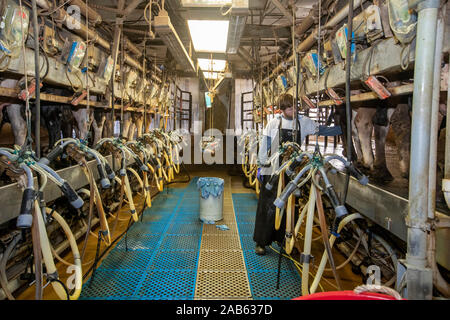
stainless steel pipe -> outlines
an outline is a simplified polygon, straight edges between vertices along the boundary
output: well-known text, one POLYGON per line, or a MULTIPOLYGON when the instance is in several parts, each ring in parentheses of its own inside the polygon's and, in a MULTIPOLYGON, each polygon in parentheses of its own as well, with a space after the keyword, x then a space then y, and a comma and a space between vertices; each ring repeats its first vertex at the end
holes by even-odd
POLYGON ((427 265, 427 237, 428 217, 429 163, 432 95, 433 91, 433 79, 437 21, 439 0, 424 0, 418 6, 418 21, 417 26, 415 59, 411 141, 410 175, 409 184, 409 210, 406 222, 408 227, 407 236, 407 251, 406 258, 408 299, 432 299, 432 277, 431 284, 429 280, 431 273, 427 265))

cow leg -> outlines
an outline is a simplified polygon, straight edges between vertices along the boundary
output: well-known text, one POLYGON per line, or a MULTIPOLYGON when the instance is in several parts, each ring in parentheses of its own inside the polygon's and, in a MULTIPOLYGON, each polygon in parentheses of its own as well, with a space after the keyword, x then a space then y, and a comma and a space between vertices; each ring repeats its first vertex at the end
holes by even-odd
POLYGON ((113 137, 114 127, 114 122, 112 118, 112 112, 108 112, 107 114, 106 112, 106 118, 104 126, 103 135, 103 137, 113 137))
POLYGON ((124 112, 123 115, 123 120, 122 137, 127 138, 128 138, 128 134, 131 124, 131 116, 130 112, 124 112))
POLYGON ((8 103, 3 103, 1 104, 0 105, 0 134, 4 123, 3 115, 4 107, 8 106, 10 104, 8 103))
POLYGON ((130 141, 134 140, 134 136, 136 131, 136 124, 132 122, 130 125, 130 126, 128 134, 127 140, 130 141))
POLYGON ((392 116, 390 121, 395 138, 395 141, 400 161, 399 163, 401 176, 407 179, 409 176, 410 147, 411 123, 411 118, 409 112, 409 108, 408 104, 398 104, 392 116))
POLYGON ((142 114, 138 114, 137 118, 135 124, 136 122, 137 132, 137 137, 141 137, 142 135, 143 128, 143 124, 144 116, 142 114))
POLYGON ((94 120, 92 124, 92 125, 94 132, 94 136, 92 144, 96 146, 97 143, 102 137, 103 128, 106 120, 106 115, 104 111, 96 109, 94 112, 94 120))
POLYGON ((373 170, 374 158, 372 148, 372 142, 371 142, 373 127, 372 118, 376 111, 376 108, 371 108, 359 107, 354 122, 357 129, 359 139, 361 148, 362 158, 362 165, 364 169, 373 170))
POLYGON ((375 152, 374 171, 373 178, 380 181, 385 182, 391 181, 394 179, 387 167, 386 160, 385 148, 386 142, 386 138, 389 131, 389 121, 395 109, 389 108, 387 111, 387 125, 383 126, 379 125, 374 125, 375 141, 375 152))
POLYGON ((352 154, 356 155, 356 162, 358 162, 358 163, 362 161, 362 153, 361 144, 357 129, 355 122, 356 114, 357 116, 357 111, 352 110, 352 119, 351 123, 352 127, 352 135, 353 141, 354 153, 352 154))
POLYGON ((136 122, 137 116, 136 118, 136 113, 131 113, 131 121, 130 126, 128 131, 128 135, 126 136, 128 141, 130 141, 134 139, 134 135, 136 130, 136 122))
POLYGON ((148 133, 150 129, 150 127, 152 120, 152 115, 150 114, 146 114, 145 116, 147 120, 146 121, 146 127, 144 129, 144 133, 148 133))
POLYGON ((49 149, 52 149, 54 145, 61 137, 62 117, 63 117, 62 110, 62 106, 47 106, 45 105, 41 107, 41 117, 48 132, 49 136, 49 149))
MULTIPOLYGON (((345 107, 336 107, 335 110, 334 116, 334 120, 335 124, 340 126, 343 134, 341 135, 343 148, 343 156, 347 157, 347 136, 346 131, 347 133, 346 116, 346 112, 345 107)), ((352 155, 356 155, 353 144, 352 145, 352 155)))
POLYGON ((73 137, 73 133, 75 121, 72 111, 72 108, 68 105, 62 105, 61 108, 62 118, 61 125, 61 129, 63 138, 73 137))
POLYGON ((7 107, 7 111, 14 137, 14 143, 17 145, 22 146, 25 142, 27 134, 27 129, 26 122, 23 118, 21 114, 21 105, 17 104, 12 104, 7 107))

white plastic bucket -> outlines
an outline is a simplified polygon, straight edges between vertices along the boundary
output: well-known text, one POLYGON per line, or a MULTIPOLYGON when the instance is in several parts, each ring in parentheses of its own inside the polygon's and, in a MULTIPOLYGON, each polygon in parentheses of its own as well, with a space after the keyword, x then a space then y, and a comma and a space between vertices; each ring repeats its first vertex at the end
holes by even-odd
POLYGON ((218 198, 214 197, 210 195, 207 199, 202 199, 204 198, 200 197, 200 219, 203 221, 218 221, 222 219, 223 217, 223 194, 221 194, 218 198))
POLYGON ((218 221, 223 219, 223 186, 224 182, 223 179, 217 178, 201 178, 198 180, 203 179, 203 181, 199 181, 198 186, 200 190, 199 194, 200 202, 200 220, 204 221, 218 221), (217 188, 210 193, 209 188, 214 186, 217 188), (207 190, 203 189, 207 188, 207 190))

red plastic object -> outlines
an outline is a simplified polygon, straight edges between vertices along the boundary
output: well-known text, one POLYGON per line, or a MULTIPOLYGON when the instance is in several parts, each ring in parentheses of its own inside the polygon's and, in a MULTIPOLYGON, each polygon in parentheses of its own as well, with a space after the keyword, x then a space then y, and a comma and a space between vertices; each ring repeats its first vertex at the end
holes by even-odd
POLYGON ((384 294, 378 293, 366 292, 357 294, 350 290, 344 291, 336 291, 315 293, 310 295, 302 296, 292 299, 293 300, 396 300, 396 298, 392 296, 384 294))
POLYGON ((363 81, 370 87, 370 89, 376 93, 379 98, 383 100, 391 96, 391 94, 381 83, 375 76, 369 76, 367 80, 363 81))

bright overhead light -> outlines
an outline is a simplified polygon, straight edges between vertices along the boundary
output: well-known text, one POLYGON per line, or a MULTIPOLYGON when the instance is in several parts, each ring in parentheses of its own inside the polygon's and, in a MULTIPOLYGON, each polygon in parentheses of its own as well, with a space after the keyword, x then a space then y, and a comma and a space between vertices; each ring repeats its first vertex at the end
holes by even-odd
POLYGON ((225 53, 227 46, 227 41, 229 22, 228 20, 188 20, 188 24, 189 28, 195 51, 200 52, 210 52, 225 53))
POLYGON ((222 73, 216 72, 203 71, 204 78, 207 79, 214 79, 214 80, 218 79, 221 74, 222 73))
POLYGON ((226 60, 210 59, 198 59, 198 63, 201 70, 206 71, 224 72, 226 65, 226 60))
POLYGON ((224 5, 230 4, 231 6, 232 0, 181 0, 182 6, 187 7, 220 7, 224 5))

